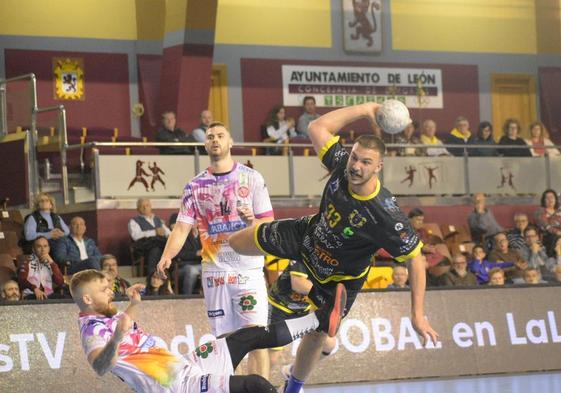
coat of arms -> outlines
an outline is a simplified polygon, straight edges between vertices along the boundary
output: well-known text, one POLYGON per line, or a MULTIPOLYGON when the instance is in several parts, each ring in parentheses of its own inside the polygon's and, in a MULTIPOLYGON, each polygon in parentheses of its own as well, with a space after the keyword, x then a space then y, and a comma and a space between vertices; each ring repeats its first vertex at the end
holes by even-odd
POLYGON ((54 98, 61 100, 85 100, 85 95, 84 70, 83 59, 77 58, 53 58, 54 91, 54 98))

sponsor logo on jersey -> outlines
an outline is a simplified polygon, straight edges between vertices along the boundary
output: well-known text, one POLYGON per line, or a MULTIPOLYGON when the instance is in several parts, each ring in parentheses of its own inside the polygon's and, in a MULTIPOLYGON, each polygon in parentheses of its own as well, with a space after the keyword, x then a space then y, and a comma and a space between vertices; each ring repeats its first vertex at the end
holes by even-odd
POLYGON ((365 224, 367 220, 362 216, 361 216, 359 212, 355 209, 350 214, 348 218, 350 223, 353 227, 360 228, 365 224))
POLYGON ((396 222, 394 229, 397 231, 401 231, 404 227, 403 223, 399 222, 397 224, 396 222))
POLYGON ((383 205, 386 211, 390 212, 394 212, 399 210, 399 207, 397 206, 397 202, 396 198, 392 196, 391 198, 386 198, 383 203, 383 205))
POLYGON ((242 186, 238 188, 237 193, 240 198, 247 198, 249 195, 249 188, 245 186, 242 186))
POLYGON ((203 393, 208 392, 209 390, 209 383, 208 383, 210 375, 209 374, 201 376, 200 383, 200 392, 203 393))
POLYGON ((214 318, 224 316, 225 314, 223 309, 219 309, 217 310, 209 310, 208 309, 207 314, 209 318, 214 318))
POLYGON ((339 261, 331 256, 331 254, 320 247, 316 245, 314 250, 316 255, 319 260, 331 266, 337 266, 339 265, 339 261))
POLYGON ((214 235, 222 233, 239 231, 247 226, 243 221, 239 220, 240 221, 231 221, 216 223, 209 224, 208 233, 210 235, 214 235))
POLYGON ((340 181, 339 179, 335 179, 334 181, 329 184, 329 190, 332 192, 330 193, 334 193, 339 189, 340 181))
POLYGON ((207 277, 207 287, 209 288, 218 287, 225 284, 225 278, 223 277, 207 277))
POLYGON ((342 234, 344 238, 348 239, 354 235, 354 232, 352 228, 350 227, 345 227, 342 234))

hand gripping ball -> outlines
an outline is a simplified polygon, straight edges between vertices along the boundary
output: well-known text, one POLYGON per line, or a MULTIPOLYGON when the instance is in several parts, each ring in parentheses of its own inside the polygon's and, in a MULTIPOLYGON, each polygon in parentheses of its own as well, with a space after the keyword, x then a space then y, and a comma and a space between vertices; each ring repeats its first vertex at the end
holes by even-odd
POLYGON ((396 134, 402 131, 411 121, 408 109, 402 102, 394 99, 391 99, 384 102, 381 107, 379 107, 376 113, 376 122, 384 131, 390 134, 396 134))

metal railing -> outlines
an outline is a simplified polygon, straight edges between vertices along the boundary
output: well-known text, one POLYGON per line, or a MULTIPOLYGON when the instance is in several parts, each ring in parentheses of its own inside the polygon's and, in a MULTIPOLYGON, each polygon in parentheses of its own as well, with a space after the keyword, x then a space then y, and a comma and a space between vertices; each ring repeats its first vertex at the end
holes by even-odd
MULTIPOLYGON (((89 143, 61 146, 61 159, 63 154, 66 155, 66 151, 78 149, 92 149, 93 162, 98 162, 99 156, 99 147, 159 147, 194 147, 195 171, 198 173, 201 167, 201 155, 196 147, 205 146, 201 143, 181 142, 167 143, 169 142, 87 142, 89 143)), ((463 156, 457 158, 463 157, 464 161, 465 188, 467 194, 471 193, 470 188, 468 172, 468 164, 470 158, 474 158, 468 151, 480 149, 491 149, 512 150, 529 149, 529 146, 483 145, 455 145, 451 144, 433 145, 415 144, 391 143, 386 145, 387 150, 405 148, 441 148, 464 149, 463 156)), ((289 180, 289 196, 293 198, 296 196, 295 191, 295 168, 293 148, 309 148, 311 155, 315 155, 312 144, 310 143, 298 143, 283 145, 272 143, 236 143, 235 147, 258 148, 271 148, 288 147, 287 154, 289 172, 288 176, 289 180)), ((542 157, 535 157, 535 159, 540 159, 545 160, 545 174, 547 187, 551 187, 551 177, 549 161, 549 154, 542 157)), ((95 179, 93 179, 93 185, 96 198, 100 199, 99 188, 99 174, 97 171, 98 167, 96 164, 96 171, 93 172, 95 179)), ((545 146, 545 150, 554 149, 561 149, 561 145, 555 146, 545 146)), ((67 178, 67 169, 63 168, 62 176, 67 178)), ((68 187, 68 180, 64 179, 62 184, 68 187)), ((424 156, 427 158, 438 158, 438 156, 424 156)), ((64 190, 63 194, 68 196, 68 190, 64 190)), ((346 144, 345 147, 351 147, 353 144, 346 144)), ((66 159, 60 161, 66 164, 66 159)), ((420 157, 418 156, 408 156, 411 157, 420 157)))

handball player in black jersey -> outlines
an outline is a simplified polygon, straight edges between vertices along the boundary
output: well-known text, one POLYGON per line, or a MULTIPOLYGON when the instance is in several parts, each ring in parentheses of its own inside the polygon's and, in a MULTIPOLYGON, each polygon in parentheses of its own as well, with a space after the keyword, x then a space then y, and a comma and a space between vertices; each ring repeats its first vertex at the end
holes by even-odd
MULTIPOLYGON (((372 102, 336 110, 326 114, 311 123, 308 130, 311 140, 320 159, 331 173, 324 190, 318 214, 297 219, 277 220, 242 230, 230 237, 230 244, 239 254, 252 255, 270 254, 277 257, 301 261, 305 267, 313 285, 308 297, 317 307, 329 301, 337 283, 342 282, 347 290, 346 313, 350 309, 367 275, 372 255, 382 248, 398 262, 407 263, 410 271, 412 310, 412 324, 424 342, 428 339, 436 342, 438 335, 424 317, 425 263, 421 251, 423 244, 399 207, 395 197, 381 185, 378 176, 382 168, 385 145, 381 139, 373 135, 361 135, 355 142, 350 153, 343 148, 336 133, 345 126, 365 117, 375 123, 375 114, 380 105, 372 102)), ((289 393, 297 393, 319 359, 325 335, 318 333, 304 338, 299 348, 291 378, 284 390, 289 393)))

